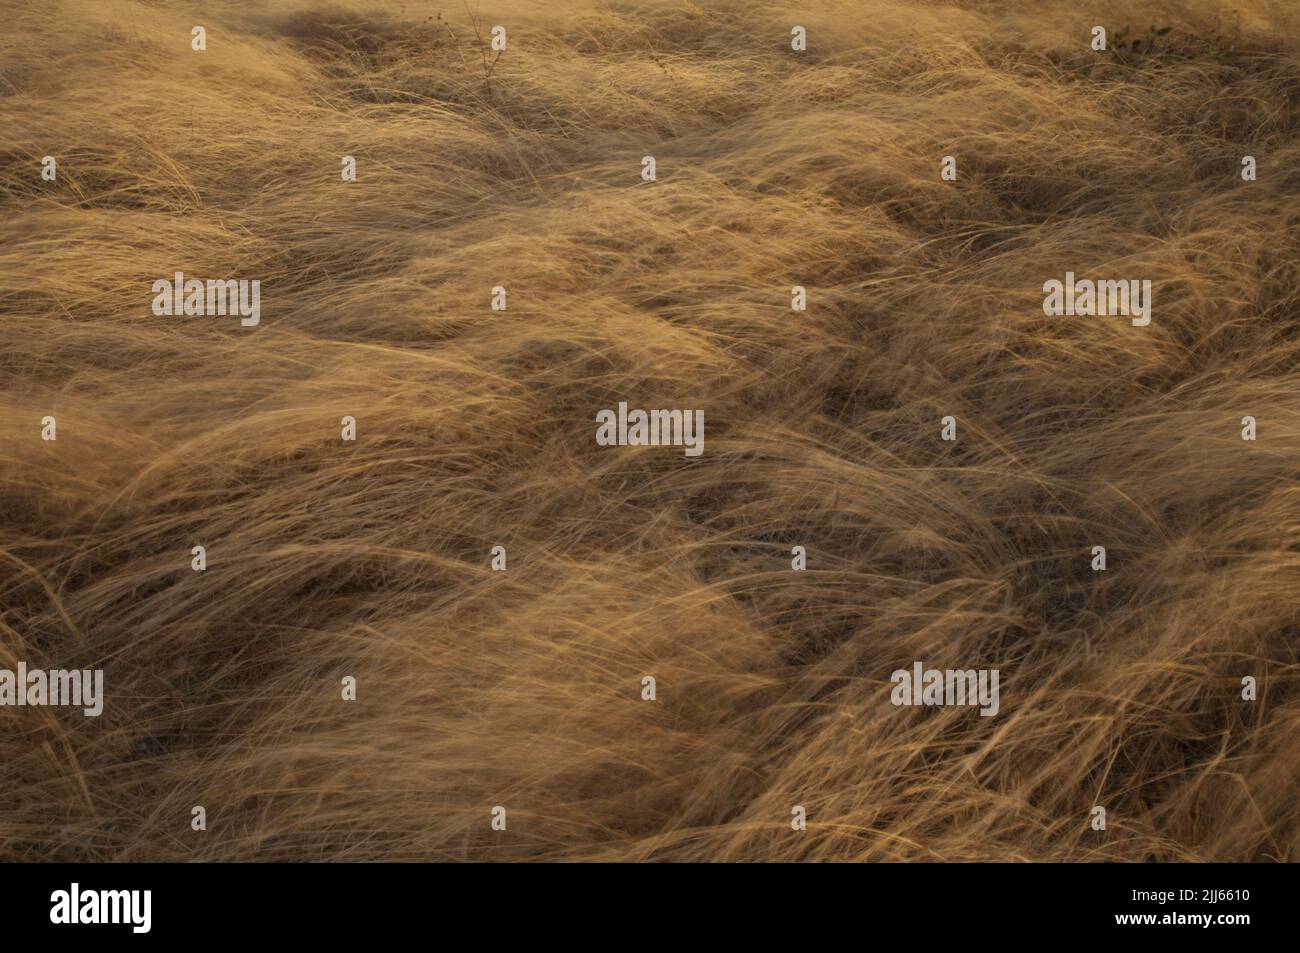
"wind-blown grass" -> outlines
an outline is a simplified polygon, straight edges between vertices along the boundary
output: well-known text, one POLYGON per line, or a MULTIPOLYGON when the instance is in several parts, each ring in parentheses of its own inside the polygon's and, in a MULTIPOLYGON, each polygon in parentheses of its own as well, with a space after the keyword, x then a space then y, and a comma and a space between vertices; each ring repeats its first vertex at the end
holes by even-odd
POLYGON ((35 860, 1296 860, 1300 749, 1300 14, 1291 3, 1257 3, 1235 18, 1209 1, 1024 4, 965 2, 494 4, 478 20, 510 31, 489 81, 468 10, 386 0, 338 5, 100 1, 22 5, 0 24, 0 202, 0 666, 103 667, 108 701, 97 720, 63 708, 0 708, 0 858, 35 860), (596 446, 595 412, 618 403, 706 410, 706 452, 596 446), (891 705, 889 673, 912 664, 1002 671, 1001 713, 891 705), (193 277, 261 279, 263 321, 153 316, 151 282, 180 270, 193 277), (1153 319, 1043 316, 1041 284, 1065 274, 1153 280, 1153 319), (1150 54, 1090 51, 1090 27, 1173 27, 1150 54), (1258 157, 1259 181, 1241 181, 1241 156, 1258 157), (790 51, 792 25, 808 28, 808 52, 790 51), (957 443, 938 439, 943 415, 958 418, 957 443), (339 181, 342 155, 357 157, 358 181, 339 181), (494 285, 508 287, 509 311, 489 310, 494 285), (641 156, 657 158, 658 182, 640 181, 641 156), (958 181, 940 181, 941 156, 957 157, 958 181), (791 571, 791 546, 808 547, 808 571, 791 571), (507 547, 508 570, 489 570, 491 546, 507 547), (794 284, 808 288, 808 311, 790 311, 794 284), (339 440, 343 415, 357 418, 356 444, 339 440), (40 180, 41 156, 58 158, 57 181, 40 180), (342 676, 358 678, 358 701, 340 700, 342 676), (508 830, 489 829, 492 806, 508 808, 508 830), (1258 418, 1258 441, 1240 439, 1242 416, 1258 418), (40 440, 42 416, 57 417, 58 440, 40 440), (207 51, 190 51, 192 25, 207 29, 207 51), (807 808, 808 831, 790 830, 793 805, 807 808), (1092 546, 1107 547, 1107 571, 1090 570, 1092 546), (202 544, 209 569, 190 570, 190 547, 202 544), (206 807, 208 830, 190 830, 192 806, 206 807), (1093 805, 1107 808, 1107 831, 1089 828, 1093 805), (641 701, 642 676, 656 677, 658 700, 641 701))

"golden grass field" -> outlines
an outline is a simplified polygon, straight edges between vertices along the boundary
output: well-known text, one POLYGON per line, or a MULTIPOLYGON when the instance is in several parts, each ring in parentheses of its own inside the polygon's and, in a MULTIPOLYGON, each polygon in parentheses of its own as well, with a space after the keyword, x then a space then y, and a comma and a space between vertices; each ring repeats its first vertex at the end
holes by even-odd
POLYGON ((609 2, 498 4, 5 0, 1 5, 0 667, 103 668, 107 703, 98 719, 59 707, 0 707, 0 860, 1296 861, 1300 847, 1300 8, 1292 2, 609 2), (1001 712, 891 705, 889 673, 919 660, 937 668, 1001 670, 1001 712), (705 409, 705 451, 596 445, 594 414, 618 404, 705 409), (1153 281, 1152 321, 1043 314, 1043 283, 1066 273, 1153 281), (174 274, 261 280, 261 320, 153 315, 150 283, 174 274), (1090 49, 1093 25, 1171 28, 1152 50, 1090 49), (494 24, 508 27, 508 49, 494 62, 482 45, 494 24), (807 287, 808 310, 791 311, 791 286, 807 287), (807 27, 808 50, 791 51, 792 26, 807 27), (492 546, 507 548, 507 571, 489 568, 492 546), (489 308, 496 285, 508 287, 508 311, 489 308), (1257 157, 1258 180, 1242 181, 1242 156, 1257 157), (958 420, 957 442, 939 439, 945 415, 958 420), (192 546, 206 546, 207 570, 191 570, 192 546))

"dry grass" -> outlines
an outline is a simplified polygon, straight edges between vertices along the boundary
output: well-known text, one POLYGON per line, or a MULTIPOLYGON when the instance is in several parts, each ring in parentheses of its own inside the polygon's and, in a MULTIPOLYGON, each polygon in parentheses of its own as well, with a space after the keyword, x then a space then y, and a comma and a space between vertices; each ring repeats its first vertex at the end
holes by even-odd
POLYGON ((109 699, 98 720, 62 709, 0 708, 0 859, 1297 860, 1300 749, 1300 14, 1291 2, 1254 3, 1235 20, 1212 3, 771 2, 493 4, 479 25, 507 24, 510 44, 488 80, 466 8, 372 0, 346 5, 69 1, 6 6, 0 28, 3 242, 0 252, 0 666, 104 667, 109 699), (705 453, 595 446, 594 412, 617 403, 706 410, 705 453), (1002 712, 891 706, 889 673, 912 664, 1002 670, 1002 712), (1042 282, 1065 273, 1154 280, 1153 322, 1042 315, 1042 282), (262 322, 153 316, 151 282, 174 273, 262 280, 262 322), (1087 49, 1091 25, 1173 25, 1161 53, 1101 56, 1087 49), (810 310, 790 312, 790 285, 808 286, 810 310), (959 182, 939 181, 943 154, 959 158, 959 182), (509 286, 509 312, 488 310, 495 284, 509 286), (339 181, 341 155, 358 157, 358 182, 339 181), (1259 181, 1240 181, 1241 155, 1258 156, 1259 181), (788 49, 794 23, 808 27, 809 52, 788 49), (938 439, 944 414, 959 418, 958 443, 938 439), (508 547, 508 571, 488 570, 492 545, 508 547), (192 545, 208 546, 208 571, 189 570, 192 545), (358 418, 357 443, 338 439, 343 414, 358 418), (808 546, 808 572, 790 570, 792 545, 808 546), (1090 571, 1091 546, 1107 546, 1109 570, 1090 571), (1240 700, 1242 676, 1259 678, 1259 701, 1240 700), (657 157, 659 181, 639 181, 644 154, 657 157), (507 832, 488 829, 495 804, 509 808, 507 832), (359 701, 339 700, 345 674, 358 677, 359 701), (190 830, 190 806, 205 805, 209 830, 190 830), (1092 805, 1108 808, 1108 831, 1089 829, 1092 805), (208 29, 208 51, 189 50, 193 24, 208 29), (58 417, 58 441, 39 439, 43 415, 58 417), (39 179, 44 154, 59 159, 57 182, 39 179), (1259 419, 1258 442, 1239 439, 1245 414, 1259 419), (808 808, 808 831, 790 830, 792 805, 808 808), (644 674, 657 677, 658 701, 639 699, 644 674))

